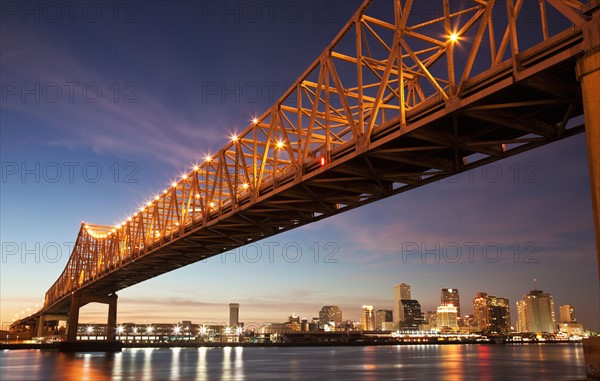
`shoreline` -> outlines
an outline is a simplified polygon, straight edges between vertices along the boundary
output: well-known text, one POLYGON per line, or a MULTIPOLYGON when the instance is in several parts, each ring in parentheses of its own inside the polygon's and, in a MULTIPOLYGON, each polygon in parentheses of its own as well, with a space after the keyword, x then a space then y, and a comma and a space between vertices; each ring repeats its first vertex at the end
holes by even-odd
MULTIPOLYGON (((545 341, 496 343, 492 341, 483 342, 479 341, 471 341, 409 342, 387 341, 374 341, 372 342, 334 342, 312 343, 229 343, 213 342, 209 343, 201 342, 181 342, 159 343, 122 343, 122 349, 147 348, 161 349, 170 348, 214 348, 237 347, 255 348, 274 347, 337 347, 360 346, 399 346, 422 345, 464 345, 468 344, 487 345, 544 345, 565 344, 582 345, 582 341, 545 341)), ((0 350, 58 350, 60 343, 4 343, 0 345, 0 350)), ((87 343, 80 340, 81 345, 89 344, 89 351, 93 351, 94 344, 100 343, 96 342, 87 343)), ((85 348, 82 352, 86 352, 85 348)))

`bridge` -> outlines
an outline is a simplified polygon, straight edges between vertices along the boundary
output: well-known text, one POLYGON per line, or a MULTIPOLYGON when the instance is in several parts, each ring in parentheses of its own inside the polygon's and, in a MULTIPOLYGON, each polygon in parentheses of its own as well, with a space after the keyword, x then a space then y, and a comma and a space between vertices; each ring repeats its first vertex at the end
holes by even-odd
POLYGON ((68 321, 67 340, 76 341, 79 307, 94 302, 108 304, 108 340, 115 340, 117 291, 148 279, 247 244, 541 146, 585 131, 587 135, 596 235, 599 241, 600 147, 600 1, 563 0, 482 0, 464 1, 460 8, 449 0, 440 0, 439 15, 425 21, 414 9, 419 2, 395 0, 375 4, 366 0, 325 50, 272 107, 253 120, 243 132, 232 136, 222 149, 198 164, 116 227, 82 222, 73 251, 63 272, 47 292, 42 309, 13 323, 10 329, 30 329, 42 336, 46 324, 60 320, 68 321))

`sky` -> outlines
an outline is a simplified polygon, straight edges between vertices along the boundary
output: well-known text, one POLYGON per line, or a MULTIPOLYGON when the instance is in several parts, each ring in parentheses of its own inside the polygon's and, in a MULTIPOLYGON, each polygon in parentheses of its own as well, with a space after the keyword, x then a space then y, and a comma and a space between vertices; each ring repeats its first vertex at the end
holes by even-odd
MULTIPOLYGON (((114 226, 196 161, 226 144, 231 132, 244 130, 252 117, 265 111, 323 50, 359 6, 360 1, 305 1, 275 2, 263 1, 35 2, 3 2, 0 17, 0 77, 1 233, 0 306, 2 329, 19 316, 35 310, 68 261, 81 221, 114 226)), ((459 288, 462 314, 472 313, 472 300, 478 291, 510 298, 513 323, 516 319, 516 301, 535 287, 553 295, 558 316, 558 305, 569 304, 576 307, 578 320, 587 328, 600 329, 599 293, 585 136, 581 134, 264 240, 160 276, 119 292, 118 322, 226 322, 229 302, 240 302, 240 319, 248 325, 285 320, 293 313, 312 319, 324 305, 340 305, 345 319, 358 320, 363 304, 392 310, 394 283, 408 283, 425 312, 439 305, 441 287, 459 288)), ((80 322, 106 322, 106 306, 92 304, 81 308, 80 322)), ((430 13, 423 4, 422 16, 430 13)))

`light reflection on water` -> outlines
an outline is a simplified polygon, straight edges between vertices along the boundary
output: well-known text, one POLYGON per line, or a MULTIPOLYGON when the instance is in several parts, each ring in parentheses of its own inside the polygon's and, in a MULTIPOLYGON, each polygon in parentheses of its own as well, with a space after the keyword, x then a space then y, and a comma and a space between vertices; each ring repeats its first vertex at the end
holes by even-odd
POLYGON ((299 380, 380 380, 384 379, 407 380, 421 379, 450 381, 469 379, 486 381, 501 380, 585 380, 585 370, 581 345, 550 344, 546 345, 435 345, 356 347, 279 347, 257 348, 228 347, 220 348, 125 349, 122 353, 86 353, 70 354, 39 350, 17 350, 0 352, 0 380, 75 380, 79 381, 126 380, 276 380, 280 379, 299 380))

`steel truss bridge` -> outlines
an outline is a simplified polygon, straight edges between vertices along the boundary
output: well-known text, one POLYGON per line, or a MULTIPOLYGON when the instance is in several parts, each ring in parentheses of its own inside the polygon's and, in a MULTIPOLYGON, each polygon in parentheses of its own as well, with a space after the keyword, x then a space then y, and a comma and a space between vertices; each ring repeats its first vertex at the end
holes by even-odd
POLYGON ((366 0, 337 36, 280 99, 214 155, 208 157, 117 227, 82 223, 71 257, 61 275, 46 293, 43 309, 12 324, 11 329, 28 326, 43 333, 44 321, 65 319, 69 321, 68 340, 75 340, 79 306, 92 302, 109 303, 109 327, 116 323, 116 292, 145 280, 232 249, 460 173, 577 134, 587 130, 597 234, 600 147, 600 5, 598 0, 583 2, 572 0, 466 0, 459 5, 449 0, 439 1, 439 15, 423 20, 418 1, 396 0, 376 3, 366 0))

